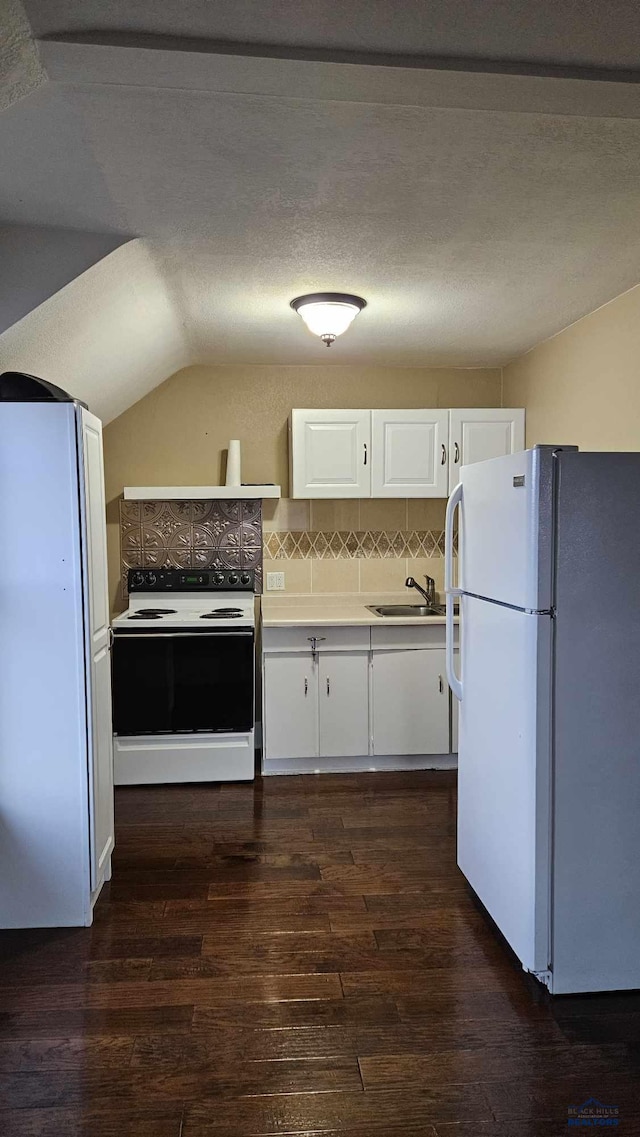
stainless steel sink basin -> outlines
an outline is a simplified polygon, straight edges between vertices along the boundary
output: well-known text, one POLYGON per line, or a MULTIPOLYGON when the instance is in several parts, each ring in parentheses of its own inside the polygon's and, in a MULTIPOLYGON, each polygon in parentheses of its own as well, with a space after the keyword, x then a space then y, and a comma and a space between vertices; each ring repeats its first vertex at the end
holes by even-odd
POLYGON ((368 606, 368 610, 381 617, 417 617, 440 616, 444 615, 444 608, 439 606, 430 607, 425 605, 397 604, 392 605, 368 606))

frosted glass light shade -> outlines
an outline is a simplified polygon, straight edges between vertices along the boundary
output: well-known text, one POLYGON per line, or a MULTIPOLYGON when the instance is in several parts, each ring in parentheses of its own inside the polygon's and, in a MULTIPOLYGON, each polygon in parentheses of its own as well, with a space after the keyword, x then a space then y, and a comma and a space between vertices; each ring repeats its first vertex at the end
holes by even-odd
POLYGON ((291 307, 298 312, 311 332, 320 337, 327 346, 331 346, 337 336, 345 332, 357 315, 366 305, 366 301, 359 297, 348 294, 332 293, 318 293, 299 297, 291 302, 291 307))

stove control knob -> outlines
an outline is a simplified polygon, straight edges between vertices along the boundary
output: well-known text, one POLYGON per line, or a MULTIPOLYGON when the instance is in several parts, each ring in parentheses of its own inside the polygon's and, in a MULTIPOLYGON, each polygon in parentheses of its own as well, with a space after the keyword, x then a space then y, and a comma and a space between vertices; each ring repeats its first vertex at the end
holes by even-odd
POLYGON ((152 587, 156 585, 157 579, 155 572, 148 572, 146 575, 146 583, 152 587))
POLYGON ((227 580, 229 585, 234 585, 238 584, 238 577, 236 573, 229 573, 227 580))
POLYGON ((224 573, 220 572, 216 572, 213 576, 213 583, 216 585, 224 585, 225 579, 224 573))
POLYGON ((244 585, 249 585, 251 582, 251 577, 249 573, 245 572, 240 575, 240 583, 244 585))
POLYGON ((137 588, 141 587, 145 582, 145 578, 143 572, 135 572, 132 576, 131 581, 132 587, 137 588))

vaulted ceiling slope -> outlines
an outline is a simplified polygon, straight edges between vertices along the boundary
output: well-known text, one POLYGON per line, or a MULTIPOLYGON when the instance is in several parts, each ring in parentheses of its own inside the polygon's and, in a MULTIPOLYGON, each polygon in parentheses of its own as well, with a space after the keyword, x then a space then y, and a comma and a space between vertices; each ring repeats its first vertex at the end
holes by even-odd
POLYGON ((534 0, 386 0, 244 0, 161 0, 82 0, 23 0, 36 36, 163 36, 175 39, 198 39, 236 50, 249 46, 290 55, 296 51, 335 59, 342 51, 362 57, 374 55, 449 61, 472 60, 477 63, 640 70, 639 18, 637 0, 534 0))
POLYGON ((88 232, 83 230, 21 225, 0 226, 0 334, 124 242, 126 238, 117 235, 88 232))
POLYGON ((143 240, 135 240, 121 246, 52 296, 0 336, 0 371, 21 370, 47 378, 89 405, 105 423, 112 420, 179 369, 193 362, 182 328, 164 282, 143 240))
MULTIPOLYGON (((0 115, 0 149, 12 159, 0 167, 0 222, 145 239, 138 246, 150 272, 136 272, 136 290, 151 287, 150 309, 156 311, 159 287, 179 336, 168 354, 205 362, 313 364, 327 354, 288 306, 293 295, 317 289, 352 290, 370 302, 347 335, 331 349, 335 363, 471 366, 502 364, 640 280, 640 4, 628 2, 496 0, 480 5, 473 0, 330 0, 235 0, 234 4, 173 0, 85 0, 25 0, 48 80, 0 115)), ((120 287, 112 272, 121 249, 95 267, 103 287, 120 287)), ((132 403, 150 378, 125 383, 132 403)), ((123 407, 121 385, 110 407, 123 407)), ((158 361, 158 383, 168 372, 158 361)), ((120 292, 104 305, 118 307, 120 292)))

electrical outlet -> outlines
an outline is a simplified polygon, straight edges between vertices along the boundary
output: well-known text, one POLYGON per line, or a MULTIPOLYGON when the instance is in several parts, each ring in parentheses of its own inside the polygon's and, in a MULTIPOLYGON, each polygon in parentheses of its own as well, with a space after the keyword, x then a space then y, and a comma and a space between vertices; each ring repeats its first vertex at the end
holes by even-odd
POLYGON ((284 590, 285 588, 285 576, 284 572, 267 572, 266 577, 266 587, 267 591, 284 590))

